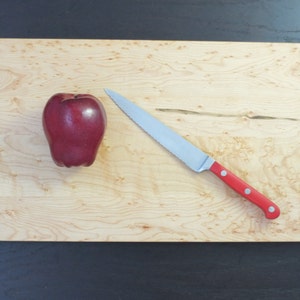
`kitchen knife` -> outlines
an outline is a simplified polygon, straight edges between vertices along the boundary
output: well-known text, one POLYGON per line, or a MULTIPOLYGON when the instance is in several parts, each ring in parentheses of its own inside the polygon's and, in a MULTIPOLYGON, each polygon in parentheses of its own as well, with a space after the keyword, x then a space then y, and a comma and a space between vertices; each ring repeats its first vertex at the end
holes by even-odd
POLYGON ((105 89, 105 91, 108 95, 122 111, 147 133, 195 172, 201 172, 207 170, 212 172, 231 188, 248 200, 262 209, 267 219, 276 219, 280 214, 280 210, 278 206, 270 200, 234 174, 201 150, 193 145, 181 136, 142 109, 121 95, 109 89, 105 89))

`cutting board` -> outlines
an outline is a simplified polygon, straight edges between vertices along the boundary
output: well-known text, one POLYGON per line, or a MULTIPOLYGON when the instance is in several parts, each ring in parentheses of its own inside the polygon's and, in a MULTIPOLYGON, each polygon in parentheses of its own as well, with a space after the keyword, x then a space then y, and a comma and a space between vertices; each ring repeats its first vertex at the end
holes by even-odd
POLYGON ((168 41, 1 39, 0 44, 0 131, 0 240, 20 241, 300 241, 300 44, 168 41), (42 127, 41 116, 46 101, 56 92, 89 93, 101 99, 108 116, 107 130, 94 164, 90 167, 62 168, 53 163, 42 127), (210 172, 196 174, 162 148, 123 114, 104 93, 103 88, 110 88, 126 96, 197 146, 201 148, 275 202, 281 209, 281 216, 274 220, 266 219, 261 210, 232 191, 210 172))

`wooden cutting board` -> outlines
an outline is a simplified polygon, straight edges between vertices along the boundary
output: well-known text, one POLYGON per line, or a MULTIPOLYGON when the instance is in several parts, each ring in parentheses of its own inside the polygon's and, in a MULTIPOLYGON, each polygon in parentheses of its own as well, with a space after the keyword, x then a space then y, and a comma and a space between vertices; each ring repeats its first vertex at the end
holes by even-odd
POLYGON ((0 44, 0 116, 0 188, 0 239, 24 241, 300 241, 300 44, 166 41, 1 39, 0 44), (87 168, 60 168, 53 163, 42 128, 41 117, 44 106, 49 97, 58 92, 90 93, 100 98, 106 108, 108 123, 106 134, 94 164, 87 168), (209 172, 196 175, 149 137, 125 116, 104 93, 104 87, 113 89, 126 96, 205 151, 274 201, 280 206, 282 213, 277 220, 267 220, 260 209, 237 195, 209 172))

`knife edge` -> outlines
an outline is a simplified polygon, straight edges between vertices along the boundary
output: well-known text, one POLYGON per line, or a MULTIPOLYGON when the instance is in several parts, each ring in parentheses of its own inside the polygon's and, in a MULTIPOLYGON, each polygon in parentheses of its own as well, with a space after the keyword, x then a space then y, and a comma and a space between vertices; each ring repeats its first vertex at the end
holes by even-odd
POLYGON ((116 92, 106 88, 104 90, 106 93, 121 110, 135 123, 161 145, 180 160, 192 170, 199 173, 206 170, 209 170, 215 160, 194 145, 157 119, 134 103, 124 97, 116 92))

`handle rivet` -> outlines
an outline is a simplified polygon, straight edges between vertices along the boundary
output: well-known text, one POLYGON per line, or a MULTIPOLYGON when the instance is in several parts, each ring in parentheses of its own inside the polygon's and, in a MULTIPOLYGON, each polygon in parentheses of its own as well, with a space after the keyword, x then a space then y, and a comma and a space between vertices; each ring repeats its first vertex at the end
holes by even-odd
POLYGON ((220 174, 221 174, 222 177, 225 177, 227 175, 227 171, 226 170, 222 170, 220 174))
POLYGON ((268 210, 270 213, 274 213, 275 212, 275 208, 272 206, 271 205, 268 209, 268 210))
POLYGON ((244 192, 247 196, 248 195, 251 193, 251 189, 247 188, 246 188, 244 192))

